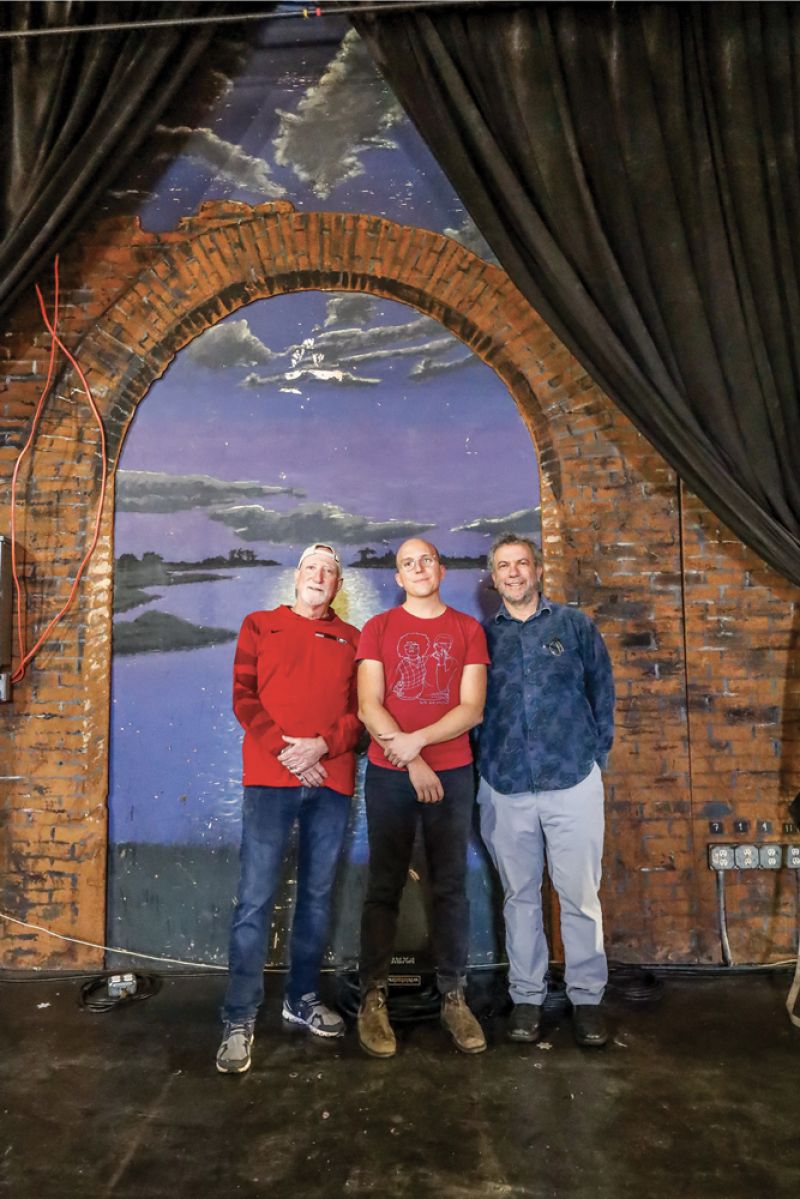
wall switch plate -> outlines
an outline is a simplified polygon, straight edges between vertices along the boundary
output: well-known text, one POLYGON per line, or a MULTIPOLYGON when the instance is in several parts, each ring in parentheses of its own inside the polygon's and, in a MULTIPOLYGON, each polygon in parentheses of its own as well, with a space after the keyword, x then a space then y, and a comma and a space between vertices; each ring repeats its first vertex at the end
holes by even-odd
POLYGON ((709 833, 712 835, 720 835, 724 833, 724 826, 722 821, 712 820, 709 823, 709 833))
POLYGON ((737 833, 748 833, 750 826, 749 821, 741 819, 734 821, 734 831, 737 833))
POLYGON ((770 834, 772 831, 772 822, 768 820, 758 820, 756 825, 758 833, 770 834))
POLYGON ((782 831, 784 835, 792 835, 798 832, 797 827, 793 822, 784 822, 782 826, 782 831))

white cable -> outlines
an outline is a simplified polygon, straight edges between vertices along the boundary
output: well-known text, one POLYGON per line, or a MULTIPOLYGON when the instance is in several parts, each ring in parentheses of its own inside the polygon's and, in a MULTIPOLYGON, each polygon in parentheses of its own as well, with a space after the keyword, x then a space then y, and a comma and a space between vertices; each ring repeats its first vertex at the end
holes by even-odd
MULTIPOLYGON (((226 972, 229 967, 203 962, 191 961, 108 946, 72 937, 17 918, 0 910, 0 918, 17 925, 34 930, 63 941, 78 944, 111 953, 150 960, 221 972, 226 972)), ((793 1014, 794 1005, 800 993, 800 949, 799 947, 796 972, 787 1006, 791 1020, 800 1027, 800 1019, 793 1014)), ((749 968, 752 970, 767 970, 782 966, 795 964, 795 958, 768 963, 762 963, 749 968)), ((508 964, 506 962, 482 964, 470 967, 471 970, 492 969, 508 964)), ((272 972, 268 966, 266 972, 272 972)), ((324 973, 330 972, 324 969, 324 973)))
MULTIPOLYGON (((798 951, 795 971, 789 993, 786 1002, 786 1009, 792 1024, 797 1027, 800 1027, 800 1015, 795 1014, 795 1010, 800 992, 800 940, 798 943, 798 951)), ((800 907, 800 870, 796 874, 796 881, 798 904, 800 907)))
POLYGON ((786 1007, 791 1023, 800 1029, 800 1016, 795 1014, 795 1008, 800 992, 800 945, 799 947, 796 968, 789 994, 786 1001, 786 1007))
POLYGON ((46 28, 19 30, 0 30, 0 39, 18 39, 90 32, 123 32, 130 29, 147 29, 163 27, 175 27, 250 21, 274 18, 277 15, 285 16, 294 14, 276 14, 273 9, 262 12, 208 17, 176 18, 123 22, 112 22, 82 25, 51 26, 46 28))
POLYGON ((60 940, 102 950, 108 953, 114 953, 132 957, 214 971, 227 971, 227 967, 214 964, 179 959, 103 945, 62 934, 35 924, 18 919, 5 912, 0 911, 0 918, 10 922, 45 934, 60 940))
POLYGON ((124 22, 114 22, 79 25, 53 26, 45 28, 21 30, 0 30, 0 39, 18 39, 92 32, 123 32, 127 30, 249 22, 276 19, 307 19, 332 15, 338 16, 359 13, 403 11, 468 4, 476 5, 483 4, 485 0, 401 0, 386 0, 370 5, 331 7, 309 0, 308 4, 296 10, 269 10, 262 12, 243 12, 227 15, 183 17, 124 22), (317 6, 321 11, 317 15, 317 6))

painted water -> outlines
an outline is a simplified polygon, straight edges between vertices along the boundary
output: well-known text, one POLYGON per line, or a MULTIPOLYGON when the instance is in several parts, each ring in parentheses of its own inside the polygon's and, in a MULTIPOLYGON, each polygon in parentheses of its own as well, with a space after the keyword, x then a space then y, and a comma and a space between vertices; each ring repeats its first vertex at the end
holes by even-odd
MULTIPOLYGON (((219 570, 214 580, 145 589, 151 599, 118 616, 114 626, 135 621, 145 611, 163 612, 204 628, 228 629, 228 642, 189 650, 128 653, 114 657, 113 677, 110 831, 110 937, 113 944, 195 961, 225 962, 228 925, 235 892, 241 819, 241 729, 230 710, 235 633, 247 612, 293 602, 293 569, 278 565, 219 570)), ((336 899, 330 960, 341 968, 357 961, 359 919, 368 853, 362 786, 365 759, 361 760, 336 899)), ((496 887, 477 833, 470 848, 471 963, 492 962, 498 955, 496 887)), ((344 585, 335 605, 340 615, 360 628, 372 616, 403 599, 390 569, 346 569, 344 585)), ((452 569, 445 578, 442 596, 452 605, 480 618, 493 603, 480 570, 452 569)), ((424 856, 416 852, 414 866, 421 883, 408 890, 400 920, 407 949, 425 943, 424 856)), ((291 855, 274 918, 270 960, 273 965, 285 965, 294 883, 291 855)))

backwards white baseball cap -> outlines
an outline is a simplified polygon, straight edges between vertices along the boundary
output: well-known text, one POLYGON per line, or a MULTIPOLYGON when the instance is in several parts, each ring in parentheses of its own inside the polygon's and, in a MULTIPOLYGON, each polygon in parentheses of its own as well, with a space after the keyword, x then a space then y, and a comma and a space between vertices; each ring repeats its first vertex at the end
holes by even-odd
POLYGON ((317 554, 329 557, 335 564, 340 575, 342 574, 342 566, 340 557, 334 547, 327 543, 316 542, 306 547, 302 552, 298 561, 297 568, 299 569, 305 559, 310 556, 317 554))

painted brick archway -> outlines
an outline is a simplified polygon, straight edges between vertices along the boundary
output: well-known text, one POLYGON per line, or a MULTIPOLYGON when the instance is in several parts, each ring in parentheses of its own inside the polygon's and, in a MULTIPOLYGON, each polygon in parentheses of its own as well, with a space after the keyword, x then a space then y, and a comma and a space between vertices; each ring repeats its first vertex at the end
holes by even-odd
MULTIPOLYGON (((498 373, 514 398, 537 447, 541 478, 543 544, 547 589, 555 598, 580 603, 596 616, 610 647, 620 685, 620 737, 609 775, 609 840, 606 893, 609 940, 614 956, 648 960, 667 954, 687 955, 697 911, 690 815, 685 672, 675 478, 521 297, 504 273, 444 236, 364 214, 296 213, 288 203, 252 207, 227 203, 208 204, 169 235, 144 234, 135 222, 109 224, 79 248, 82 289, 92 302, 64 317, 106 425, 112 475, 135 408, 181 347, 216 322, 254 300, 302 290, 358 291, 399 301, 437 319, 498 373), (656 809, 656 797, 670 812, 669 829, 656 809)), ((13 720, 17 733, 12 783, 14 795, 6 847, 6 910, 87 940, 102 942, 104 934, 113 514, 112 485, 99 545, 77 606, 33 664, 17 696, 13 720)), ((38 435, 19 534, 25 551, 29 599, 29 640, 56 606, 80 560, 98 491, 99 467, 95 435, 83 416, 75 379, 69 373, 60 380, 45 430, 38 435)), ((97 964, 98 952, 6 926, 5 964, 97 964)))

